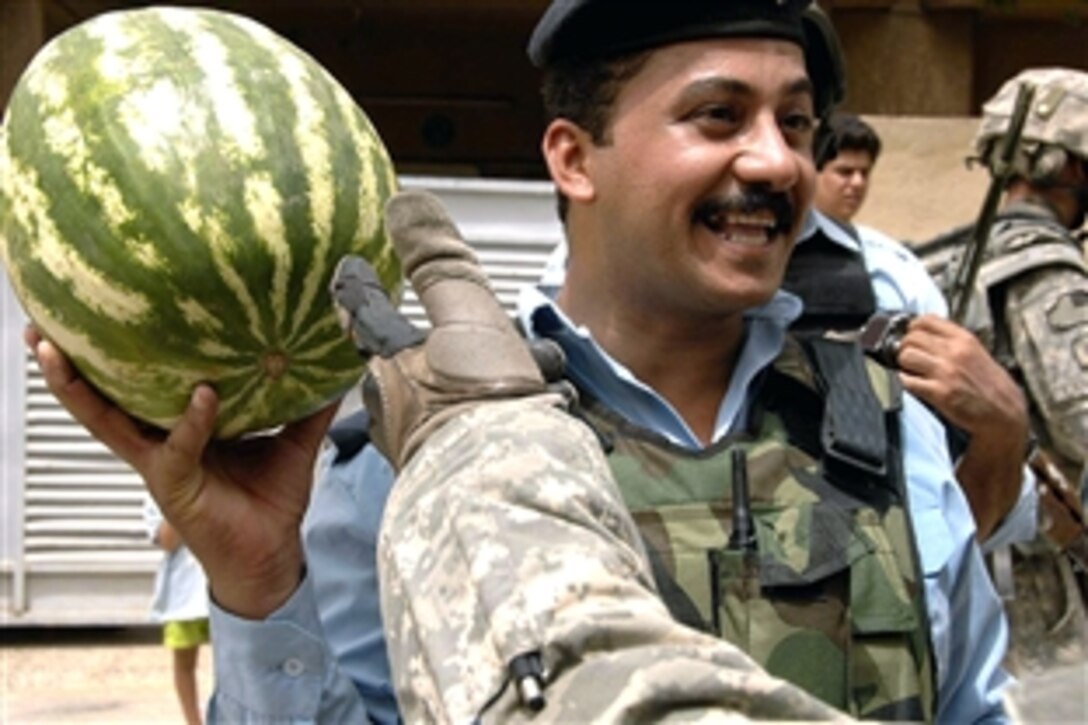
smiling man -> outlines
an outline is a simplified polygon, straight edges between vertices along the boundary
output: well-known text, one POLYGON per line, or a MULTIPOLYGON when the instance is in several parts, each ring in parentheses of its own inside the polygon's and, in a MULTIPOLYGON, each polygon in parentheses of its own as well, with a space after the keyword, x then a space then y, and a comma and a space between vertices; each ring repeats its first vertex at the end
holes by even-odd
MULTIPOLYGON (((142 433, 79 383, 47 344, 37 348, 50 386, 87 426, 136 467, 205 563, 212 591, 218 679, 212 714, 222 720, 360 721, 389 702, 374 651, 388 638, 398 703, 408 720, 655 720, 680 710, 796 719, 829 715, 810 700, 862 718, 971 722, 1003 719, 1005 622, 975 542, 970 510, 954 480, 940 424, 852 343, 795 339, 786 332, 801 303, 778 287, 814 192, 813 138, 816 126, 842 94, 836 39, 827 21, 804 0, 642 3, 554 0, 531 37, 528 56, 543 72, 548 125, 541 142, 571 249, 567 277, 556 298, 528 289, 518 305, 526 336, 554 341, 566 355, 565 379, 579 390, 577 408, 554 427, 517 418, 455 418, 426 441, 412 414, 462 401, 460 386, 506 361, 496 335, 463 323, 487 285, 466 271, 446 295, 421 259, 456 257, 457 233, 432 204, 408 202, 386 219, 410 275, 440 333, 386 361, 406 379, 424 382, 424 398, 363 386, 377 420, 373 445, 344 457, 314 490, 302 552, 298 546, 299 507, 322 418, 300 423, 265 441, 265 464, 244 481, 226 480, 224 460, 253 461, 221 445, 205 451, 216 407, 212 391, 200 387, 185 419, 165 442, 142 433), (679 649, 658 649, 662 633, 682 630, 692 647, 728 643, 727 656, 706 669, 668 666, 679 649), (576 418, 596 431, 597 457, 557 449, 558 467, 533 456, 576 418), (382 631, 374 625, 373 525, 398 470, 382 525, 382 631), (752 705, 783 681, 808 694, 798 710, 760 710, 752 705), (589 546, 572 559, 567 536, 619 531, 637 525, 615 548, 589 546), (722 696, 720 676, 749 685, 722 696), (218 515, 216 499, 251 503, 218 515), (614 484, 625 511, 603 501, 614 484), (179 501, 198 501, 207 516, 183 510, 179 501), (578 671, 582 690, 565 689, 578 671), (645 699, 627 699, 632 683, 645 699)), ((520 374, 488 390, 540 393, 540 382, 520 374)))

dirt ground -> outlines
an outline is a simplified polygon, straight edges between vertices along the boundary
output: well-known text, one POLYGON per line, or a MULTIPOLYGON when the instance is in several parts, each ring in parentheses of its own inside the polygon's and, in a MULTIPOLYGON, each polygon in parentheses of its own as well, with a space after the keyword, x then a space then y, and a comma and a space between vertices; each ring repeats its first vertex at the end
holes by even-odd
MULTIPOLYGON (((185 725, 174 695, 170 653, 162 647, 158 628, 80 630, 58 629, 0 630, 0 724, 45 723, 59 725, 70 723, 155 723, 185 725)), ((198 676, 201 698, 210 692, 212 677, 212 658, 210 649, 201 648, 198 676)))
MULTIPOLYGON (((160 646, 156 629, 84 630, 0 630, 0 725, 44 724, 59 725, 97 723, 182 723, 173 694, 169 654, 160 646)), ((1015 690, 1015 706, 1021 723, 1029 724, 1088 723, 1088 662, 1074 667, 1064 667, 1025 677, 1015 690)), ((202 649, 199 673, 202 697, 210 691, 212 672, 210 652, 202 649)))

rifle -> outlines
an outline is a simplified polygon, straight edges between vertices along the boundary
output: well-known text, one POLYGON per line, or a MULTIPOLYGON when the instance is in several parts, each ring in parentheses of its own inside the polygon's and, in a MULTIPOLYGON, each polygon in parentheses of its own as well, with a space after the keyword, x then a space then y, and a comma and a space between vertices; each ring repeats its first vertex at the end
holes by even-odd
POLYGON ((948 296, 951 310, 951 319, 959 324, 963 324, 977 279, 990 233, 1002 194, 1012 174, 1014 157, 1022 135, 1028 112, 1034 97, 1035 87, 1025 82, 1019 87, 1008 130, 1002 138, 999 151, 991 166, 991 181, 972 234, 972 239, 965 249, 948 296))
POLYGON ((1039 501, 1043 514, 1040 520, 1040 530, 1049 541, 1068 556, 1075 568, 1088 573, 1088 528, 1081 502, 1074 488, 1070 485, 1061 471, 1042 450, 1037 449, 1029 458, 1028 464, 1034 473, 1039 484, 1039 501))

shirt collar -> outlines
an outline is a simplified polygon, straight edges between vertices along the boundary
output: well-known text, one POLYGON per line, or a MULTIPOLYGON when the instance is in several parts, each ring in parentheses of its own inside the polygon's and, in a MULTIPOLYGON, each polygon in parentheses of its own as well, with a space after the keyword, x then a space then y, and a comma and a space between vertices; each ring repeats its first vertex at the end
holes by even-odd
POLYGON ((803 222, 801 231, 797 243, 800 244, 821 233, 829 240, 852 251, 861 252, 861 245, 856 228, 850 224, 845 225, 836 221, 815 209, 810 209, 803 222))
MULTIPOLYGON (((661 434, 675 443, 690 448, 701 448, 702 444, 675 410, 667 401, 601 348, 587 328, 577 325, 567 317, 544 288, 523 288, 518 300, 518 317, 529 338, 547 337, 559 343, 567 357, 567 373, 573 382, 608 407, 633 423, 661 434)), ((781 350, 788 327, 801 314, 801 301, 791 293, 779 291, 763 306, 749 310, 745 315, 746 332, 743 345, 729 388, 720 404, 713 440, 718 440, 734 429, 747 411, 750 391, 756 376, 774 360, 781 350)))

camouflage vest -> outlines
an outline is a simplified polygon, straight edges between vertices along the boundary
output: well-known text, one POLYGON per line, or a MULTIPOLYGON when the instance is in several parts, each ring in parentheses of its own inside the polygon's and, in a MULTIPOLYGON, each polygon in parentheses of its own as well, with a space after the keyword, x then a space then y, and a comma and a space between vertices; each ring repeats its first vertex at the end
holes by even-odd
POLYGON ((677 619, 737 644, 774 675, 790 681, 856 718, 933 720, 935 677, 919 566, 899 464, 897 379, 883 368, 863 358, 855 345, 822 341, 798 342, 792 338, 763 380, 745 430, 701 451, 686 450, 627 422, 595 401, 585 400, 582 415, 603 439, 618 484, 645 540, 662 596, 677 619), (822 373, 821 355, 806 356, 821 345, 838 346, 830 375, 822 373), (842 385, 843 376, 856 378, 843 403, 831 405, 826 390, 842 385), (734 502, 734 485, 747 479, 750 518, 734 502))

